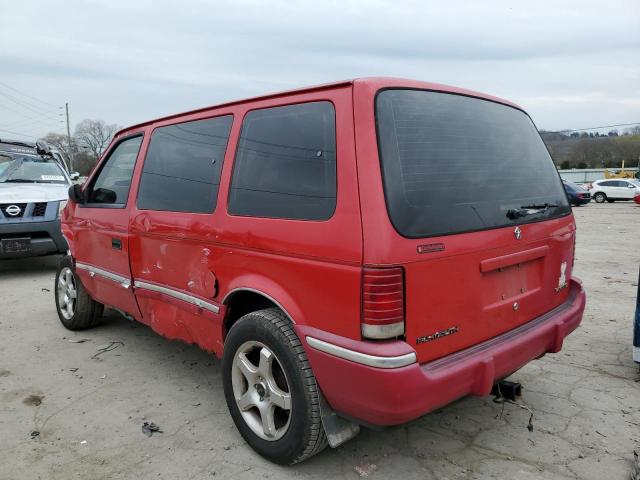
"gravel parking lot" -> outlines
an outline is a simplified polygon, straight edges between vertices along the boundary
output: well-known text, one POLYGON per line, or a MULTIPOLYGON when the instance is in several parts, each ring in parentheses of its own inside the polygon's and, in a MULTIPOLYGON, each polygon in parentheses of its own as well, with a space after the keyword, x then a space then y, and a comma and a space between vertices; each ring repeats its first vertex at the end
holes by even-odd
POLYGON ((523 402, 533 410, 533 432, 527 429, 530 413, 513 405, 500 405, 487 398, 467 398, 405 426, 379 431, 364 430, 356 439, 335 450, 329 449, 304 464, 286 468, 268 463, 246 446, 232 423, 223 397, 219 362, 197 348, 161 338, 146 327, 128 321, 110 312, 101 328, 77 333, 64 330, 56 316, 52 294, 57 257, 0 262, 0 479, 239 478, 383 478, 422 479, 531 478, 628 479, 634 451, 640 449, 640 373, 631 358, 632 323, 640 256, 640 207, 625 202, 574 208, 579 230, 575 272, 584 282, 589 299, 582 327, 568 338, 562 352, 533 362, 511 378, 524 384, 523 402), (156 423, 163 431, 147 438, 140 429, 144 421, 156 423), (114 348, 95 356, 107 346, 114 348))

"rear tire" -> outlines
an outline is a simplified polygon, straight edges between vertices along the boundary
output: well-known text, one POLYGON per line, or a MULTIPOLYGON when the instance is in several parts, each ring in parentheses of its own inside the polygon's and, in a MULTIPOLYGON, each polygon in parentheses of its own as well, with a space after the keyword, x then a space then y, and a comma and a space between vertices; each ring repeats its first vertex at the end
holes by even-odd
POLYGON ((601 192, 597 192, 593 197, 596 203, 604 203, 607 199, 607 195, 601 192))
POLYGON ((97 326, 101 321, 104 308, 102 304, 93 300, 89 295, 76 274, 72 260, 70 256, 64 256, 59 263, 54 286, 54 291, 56 307, 59 318, 64 327, 70 330, 83 330, 97 326))
POLYGON ((226 338, 222 363, 223 384, 226 401, 235 424, 245 441, 258 453, 269 460, 279 464, 289 465, 298 463, 322 451, 327 445, 326 435, 321 421, 319 390, 304 349, 287 316, 276 307, 249 313, 238 320, 231 328, 226 338))

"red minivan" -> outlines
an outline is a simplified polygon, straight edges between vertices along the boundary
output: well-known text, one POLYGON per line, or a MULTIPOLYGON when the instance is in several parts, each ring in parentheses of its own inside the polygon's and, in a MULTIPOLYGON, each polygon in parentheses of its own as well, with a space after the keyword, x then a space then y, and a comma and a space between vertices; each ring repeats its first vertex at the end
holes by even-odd
POLYGON ((407 422, 466 395, 488 395, 494 384, 545 353, 560 351, 564 338, 581 323, 586 294, 572 274, 576 225, 558 173, 531 119, 520 107, 501 99, 449 86, 392 78, 366 78, 242 100, 146 122, 120 131, 84 185, 72 187, 61 225, 71 251, 61 262, 56 277, 55 299, 60 321, 71 330, 96 326, 106 306, 147 325, 165 337, 193 343, 222 358, 223 389, 231 415, 243 438, 260 454, 277 463, 294 464, 354 436, 362 425, 388 426, 407 422))

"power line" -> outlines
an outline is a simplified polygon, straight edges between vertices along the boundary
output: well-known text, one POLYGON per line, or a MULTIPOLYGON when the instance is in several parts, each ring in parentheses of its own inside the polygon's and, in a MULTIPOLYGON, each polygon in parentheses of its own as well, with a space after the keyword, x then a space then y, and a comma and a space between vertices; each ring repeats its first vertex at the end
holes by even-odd
POLYGON ((62 131, 63 128, 62 125, 57 125, 41 123, 40 124, 28 123, 13 123, 9 124, 0 124, 0 128, 8 128, 14 130, 23 130, 25 129, 37 131, 58 132, 62 131))
POLYGON ((5 106, 0 104, 1 108, 17 114, 22 118, 16 118, 15 119, 10 118, 11 122, 11 126, 15 126, 16 124, 31 123, 33 122, 38 123, 45 125, 50 125, 56 123, 63 123, 63 120, 61 116, 57 118, 51 117, 37 116, 30 116, 11 108, 5 106))
MULTIPOLYGON (((24 118, 19 118, 9 123, 5 120, 0 124, 0 128, 20 129, 32 127, 41 129, 46 128, 52 130, 59 130, 63 123, 62 118, 54 119, 50 119, 34 117, 28 117, 21 114, 24 118)), ((7 108, 4 106, 0 106, 0 108, 7 108)))
POLYGON ((8 133, 12 135, 15 135, 28 138, 35 139, 38 137, 37 135, 21 133, 9 130, 6 130, 0 129, 0 132, 3 132, 8 133))
POLYGON ((41 103, 55 108, 62 108, 58 105, 54 105, 50 103, 32 96, 20 91, 21 90, 15 89, 16 88, 10 86, 3 82, 0 82, 0 86, 1 85, 21 95, 41 103))
POLYGON ((46 109, 30 102, 21 99, 13 95, 6 92, 0 91, 0 94, 14 103, 33 112, 41 115, 43 114, 54 115, 60 113, 53 110, 46 109))
POLYGON ((36 113, 37 116, 33 116, 35 112, 31 111, 27 114, 24 113, 24 111, 16 109, 15 106, 9 106, 5 104, 0 104, 2 108, 8 110, 21 116, 28 119, 37 120, 48 120, 46 119, 55 120, 60 120, 62 116, 62 113, 54 114, 44 114, 36 113))

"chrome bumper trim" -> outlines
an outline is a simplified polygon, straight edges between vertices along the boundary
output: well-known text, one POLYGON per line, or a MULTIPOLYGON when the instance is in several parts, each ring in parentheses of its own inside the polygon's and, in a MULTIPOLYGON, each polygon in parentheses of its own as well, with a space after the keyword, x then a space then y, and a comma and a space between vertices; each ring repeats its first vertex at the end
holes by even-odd
POLYGON ((90 277, 97 275, 115 282, 119 284, 122 287, 126 289, 130 288, 131 284, 131 280, 125 277, 108 271, 92 265, 86 264, 80 262, 76 262, 75 265, 76 269, 87 271, 90 277))
POLYGON ((183 301, 215 313, 219 313, 219 307, 212 303, 208 302, 196 297, 175 289, 150 283, 139 280, 134 280, 134 287, 165 294, 172 297, 183 301))
POLYGON ((390 369, 403 367, 417 362, 417 358, 415 352, 405 354, 400 356, 388 357, 376 356, 354 351, 317 339, 313 337, 307 336, 306 340, 309 346, 315 349, 343 359, 368 366, 377 368, 390 369))

